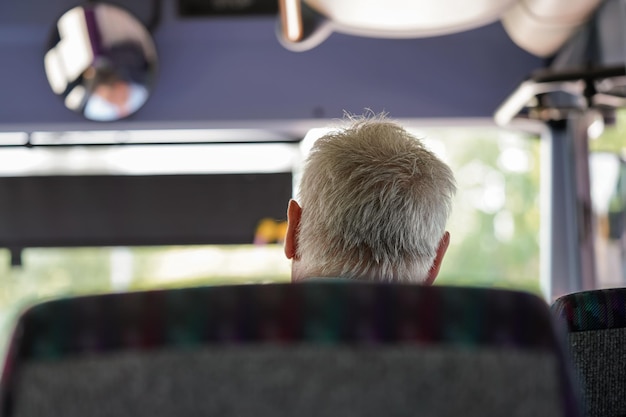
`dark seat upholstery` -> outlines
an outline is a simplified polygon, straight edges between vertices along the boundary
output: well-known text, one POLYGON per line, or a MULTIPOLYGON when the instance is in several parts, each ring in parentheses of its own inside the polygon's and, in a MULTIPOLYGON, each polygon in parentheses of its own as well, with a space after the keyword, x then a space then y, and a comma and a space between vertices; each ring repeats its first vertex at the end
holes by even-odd
POLYGON ((2 379, 2 416, 110 416, 121 417, 202 416, 309 417, 318 416, 510 416, 578 416, 574 394, 546 304, 532 295, 506 291, 382 284, 318 283, 196 288, 94 296, 53 301, 33 307, 19 319, 2 379))
POLYGON ((572 359, 583 387, 583 398, 586 415, 591 417, 626 416, 626 288, 618 288, 581 292, 564 296, 556 300, 552 309, 558 320, 567 330, 572 359))

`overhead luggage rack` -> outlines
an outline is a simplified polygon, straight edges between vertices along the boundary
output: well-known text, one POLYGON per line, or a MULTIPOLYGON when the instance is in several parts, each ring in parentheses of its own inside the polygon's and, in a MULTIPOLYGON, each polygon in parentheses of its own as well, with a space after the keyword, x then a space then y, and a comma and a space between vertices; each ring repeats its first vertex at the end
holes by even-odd
POLYGON ((537 72, 519 86, 496 111, 494 116, 496 123, 502 126, 507 126, 515 119, 527 119, 543 121, 560 120, 566 119, 571 112, 580 112, 595 108, 604 118, 611 117, 614 109, 621 107, 626 107, 626 67, 622 66, 604 68, 593 68, 581 70, 564 71, 542 70, 537 72))

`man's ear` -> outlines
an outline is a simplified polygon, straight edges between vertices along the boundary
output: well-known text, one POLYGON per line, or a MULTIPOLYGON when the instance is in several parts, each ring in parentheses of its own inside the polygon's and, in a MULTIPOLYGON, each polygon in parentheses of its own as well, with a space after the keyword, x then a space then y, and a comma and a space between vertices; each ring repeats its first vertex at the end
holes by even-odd
POLYGON ((288 220, 288 224, 285 239, 285 243, 284 247, 285 253, 288 259, 292 259, 296 257, 297 249, 297 239, 302 209, 295 200, 291 199, 289 202, 287 214, 288 220))
POLYGON ((426 281, 423 283, 426 285, 432 285, 434 282, 438 274, 445 254, 449 245, 450 241, 450 234, 446 231, 440 241, 437 249, 435 258, 432 265, 430 269, 426 281))

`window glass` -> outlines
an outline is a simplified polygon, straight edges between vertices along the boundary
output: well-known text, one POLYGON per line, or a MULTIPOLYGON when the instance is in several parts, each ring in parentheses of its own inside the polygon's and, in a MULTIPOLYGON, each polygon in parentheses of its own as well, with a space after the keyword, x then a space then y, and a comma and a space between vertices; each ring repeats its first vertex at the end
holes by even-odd
MULTIPOLYGON (((539 139, 528 135, 489 127, 455 127, 451 128, 418 128, 411 130, 451 166, 456 175, 458 190, 448 228, 451 233, 451 242, 437 284, 491 286, 527 290, 539 294, 539 139)), ((7 249, 0 250, 0 340, 5 341, 18 311, 35 302, 65 296, 108 292, 236 283, 267 282, 284 282, 290 279, 290 263, 284 256, 282 246, 276 237, 284 232, 284 218, 258 224, 255 242, 245 245, 223 246, 84 248, 28 248, 23 250, 21 266, 11 266, 11 254, 7 249)), ((81 164, 79 156, 64 160, 81 164)), ((84 158, 93 158, 87 150, 83 150, 84 158)))
POLYGON ((451 234, 451 242, 436 283, 454 285, 489 286, 525 290, 539 294, 539 138, 528 135, 494 128, 466 128, 462 129, 432 129, 424 132, 426 143, 450 165, 455 173, 458 189, 448 227, 451 234))
POLYGON ((626 218, 626 109, 621 109, 616 115, 615 123, 605 126, 603 133, 596 139, 590 140, 590 164, 591 196, 594 215, 594 240, 596 276, 597 280, 596 287, 600 288, 619 287, 626 283, 626 236, 625 232, 626 218))

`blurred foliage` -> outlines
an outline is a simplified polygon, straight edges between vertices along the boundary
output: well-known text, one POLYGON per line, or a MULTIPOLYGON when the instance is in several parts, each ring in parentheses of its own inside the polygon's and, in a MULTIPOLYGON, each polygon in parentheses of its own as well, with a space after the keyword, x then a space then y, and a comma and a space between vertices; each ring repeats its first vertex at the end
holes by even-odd
MULTIPOLYGON (((539 294, 539 150, 539 139, 535 137, 507 136, 491 132, 471 141, 459 141, 458 146, 451 147, 456 153, 453 158, 459 187, 454 211, 465 211, 462 223, 473 222, 472 227, 464 228, 467 232, 459 241, 455 241, 456 230, 463 228, 454 212, 449 227, 452 240, 438 279, 438 284, 495 287, 528 291, 539 294), (486 176, 500 174, 503 180, 505 198, 501 207, 492 207, 488 210, 478 208, 471 210, 466 207, 468 200, 463 195, 485 186, 486 178, 475 178, 468 184, 467 178, 458 174, 465 167, 478 161, 487 169, 486 176), (516 149, 520 157, 527 158, 527 170, 508 170, 503 166, 501 158, 504 149, 516 149), (505 219, 508 235, 498 232, 498 219, 505 219)), ((483 192, 485 198, 489 196, 488 190, 483 192)))
POLYGON ((606 126, 604 131, 601 136, 594 140, 591 140, 589 144, 590 151, 595 152, 610 152, 622 155, 624 154, 624 150, 626 146, 626 109, 621 109, 616 112, 616 120, 614 124, 608 125, 606 126))

